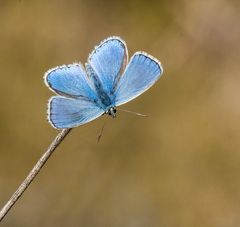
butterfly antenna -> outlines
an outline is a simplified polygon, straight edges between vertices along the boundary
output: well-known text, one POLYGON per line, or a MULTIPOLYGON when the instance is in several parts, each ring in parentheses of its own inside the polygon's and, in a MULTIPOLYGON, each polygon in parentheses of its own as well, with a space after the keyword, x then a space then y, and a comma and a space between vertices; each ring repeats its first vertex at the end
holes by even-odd
POLYGON ((148 117, 148 115, 143 114, 135 112, 128 110, 118 108, 117 110, 118 110, 129 113, 134 114, 138 116, 144 117, 148 117))
POLYGON ((104 122, 99 135, 98 134, 97 143, 99 143, 101 138, 103 134, 103 131, 106 124, 106 121, 104 121, 104 122))

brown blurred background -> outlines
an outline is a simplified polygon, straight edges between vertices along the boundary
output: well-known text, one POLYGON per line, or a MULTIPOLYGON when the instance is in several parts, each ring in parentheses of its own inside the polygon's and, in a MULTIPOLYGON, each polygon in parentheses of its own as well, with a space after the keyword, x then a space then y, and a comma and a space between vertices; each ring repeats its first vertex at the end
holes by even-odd
POLYGON ((239 60, 240 54, 239 1, 224 0, 138 1, 89 1, 85 0, 49 1, 12 0, 0 2, 0 63, 1 85, 0 127, 1 131, 0 156, 0 206, 4 205, 58 132, 51 127, 46 119, 46 107, 48 98, 53 94, 43 83, 43 73, 54 66, 80 61, 85 62, 89 53, 95 45, 108 36, 117 35, 121 37, 127 42, 130 56, 137 50, 143 50, 153 55, 161 61, 165 70, 164 75, 156 85, 143 95, 123 107, 123 108, 151 115, 148 119, 119 112, 117 119, 106 118, 107 123, 101 142, 97 145, 96 140, 105 120, 104 117, 73 130, 46 165, 30 187, 5 218, 1 226, 10 227, 54 226, 115 227, 240 227, 240 110, 239 97, 240 93, 239 60))

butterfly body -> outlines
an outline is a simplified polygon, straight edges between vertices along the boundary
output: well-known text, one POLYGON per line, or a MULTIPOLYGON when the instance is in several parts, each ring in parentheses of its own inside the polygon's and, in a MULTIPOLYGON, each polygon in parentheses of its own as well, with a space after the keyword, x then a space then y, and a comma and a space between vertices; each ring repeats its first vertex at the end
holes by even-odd
POLYGON ((89 56, 88 60, 84 67, 79 63, 57 67, 47 71, 44 77, 46 85, 58 95, 53 97, 49 100, 48 109, 48 118, 53 127, 59 129, 75 127, 86 123, 93 120, 101 115, 106 114, 116 117, 116 107, 130 101, 141 94, 149 88, 159 79, 163 72, 160 62, 156 59, 144 52, 137 52, 133 55, 128 64, 128 54, 126 45, 124 41, 118 37, 110 37, 102 42, 95 48, 89 56))

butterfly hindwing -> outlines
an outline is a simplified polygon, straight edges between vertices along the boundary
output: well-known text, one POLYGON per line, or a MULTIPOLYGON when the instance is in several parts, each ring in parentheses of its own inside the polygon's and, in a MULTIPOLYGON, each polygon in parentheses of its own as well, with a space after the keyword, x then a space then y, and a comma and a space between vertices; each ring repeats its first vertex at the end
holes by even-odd
POLYGON ((60 95, 62 95, 66 97, 86 97, 89 99, 93 100, 97 98, 96 94, 90 80, 87 76, 86 72, 81 64, 73 64, 69 65, 65 65, 57 67, 52 69, 47 72, 46 73, 44 77, 45 79, 45 83, 55 92, 60 95))
POLYGON ((143 52, 137 52, 131 58, 129 63, 116 88, 115 95, 115 100, 116 106, 126 103, 135 98, 151 87, 155 82, 159 79, 163 72, 160 62, 151 56, 143 52))
POLYGON ((127 63, 128 54, 126 45, 124 41, 117 37, 109 37, 109 38, 101 42, 99 46, 97 46, 89 56, 88 63, 95 72, 98 78, 92 78, 95 80, 100 80, 96 83, 100 83, 102 87, 107 93, 111 93, 120 78, 125 67, 127 63))
POLYGON ((104 113, 104 110, 97 106, 95 103, 85 99, 68 98, 60 96, 54 96, 49 100, 48 109, 48 119, 49 121, 52 125, 53 126, 58 129, 70 128, 78 126, 86 123, 95 119, 100 116, 104 113))

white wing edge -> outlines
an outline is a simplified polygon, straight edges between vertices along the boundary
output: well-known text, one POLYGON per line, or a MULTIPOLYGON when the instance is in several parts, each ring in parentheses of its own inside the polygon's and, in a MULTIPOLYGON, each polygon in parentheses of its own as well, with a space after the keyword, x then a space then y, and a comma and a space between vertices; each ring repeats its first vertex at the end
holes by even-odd
POLYGON ((163 73, 163 68, 161 63, 158 59, 147 53, 143 51, 138 51, 134 53, 130 60, 130 62, 132 58, 136 55, 142 54, 143 55, 149 58, 158 64, 161 72, 160 75, 160 77, 163 73))
POLYGON ((54 96, 50 97, 50 99, 48 100, 47 109, 47 119, 51 126, 54 128, 58 130, 63 130, 61 129, 56 127, 51 120, 50 115, 50 111, 51 113, 50 108, 50 107, 52 100, 55 96, 54 96))
POLYGON ((107 42, 111 40, 117 40, 122 43, 125 49, 126 55, 126 62, 128 62, 128 51, 126 42, 121 38, 118 36, 111 36, 101 41, 99 45, 96 45, 92 51, 89 55, 87 61, 88 62, 90 62, 92 55, 94 55, 94 53, 98 51, 99 48, 107 42))

